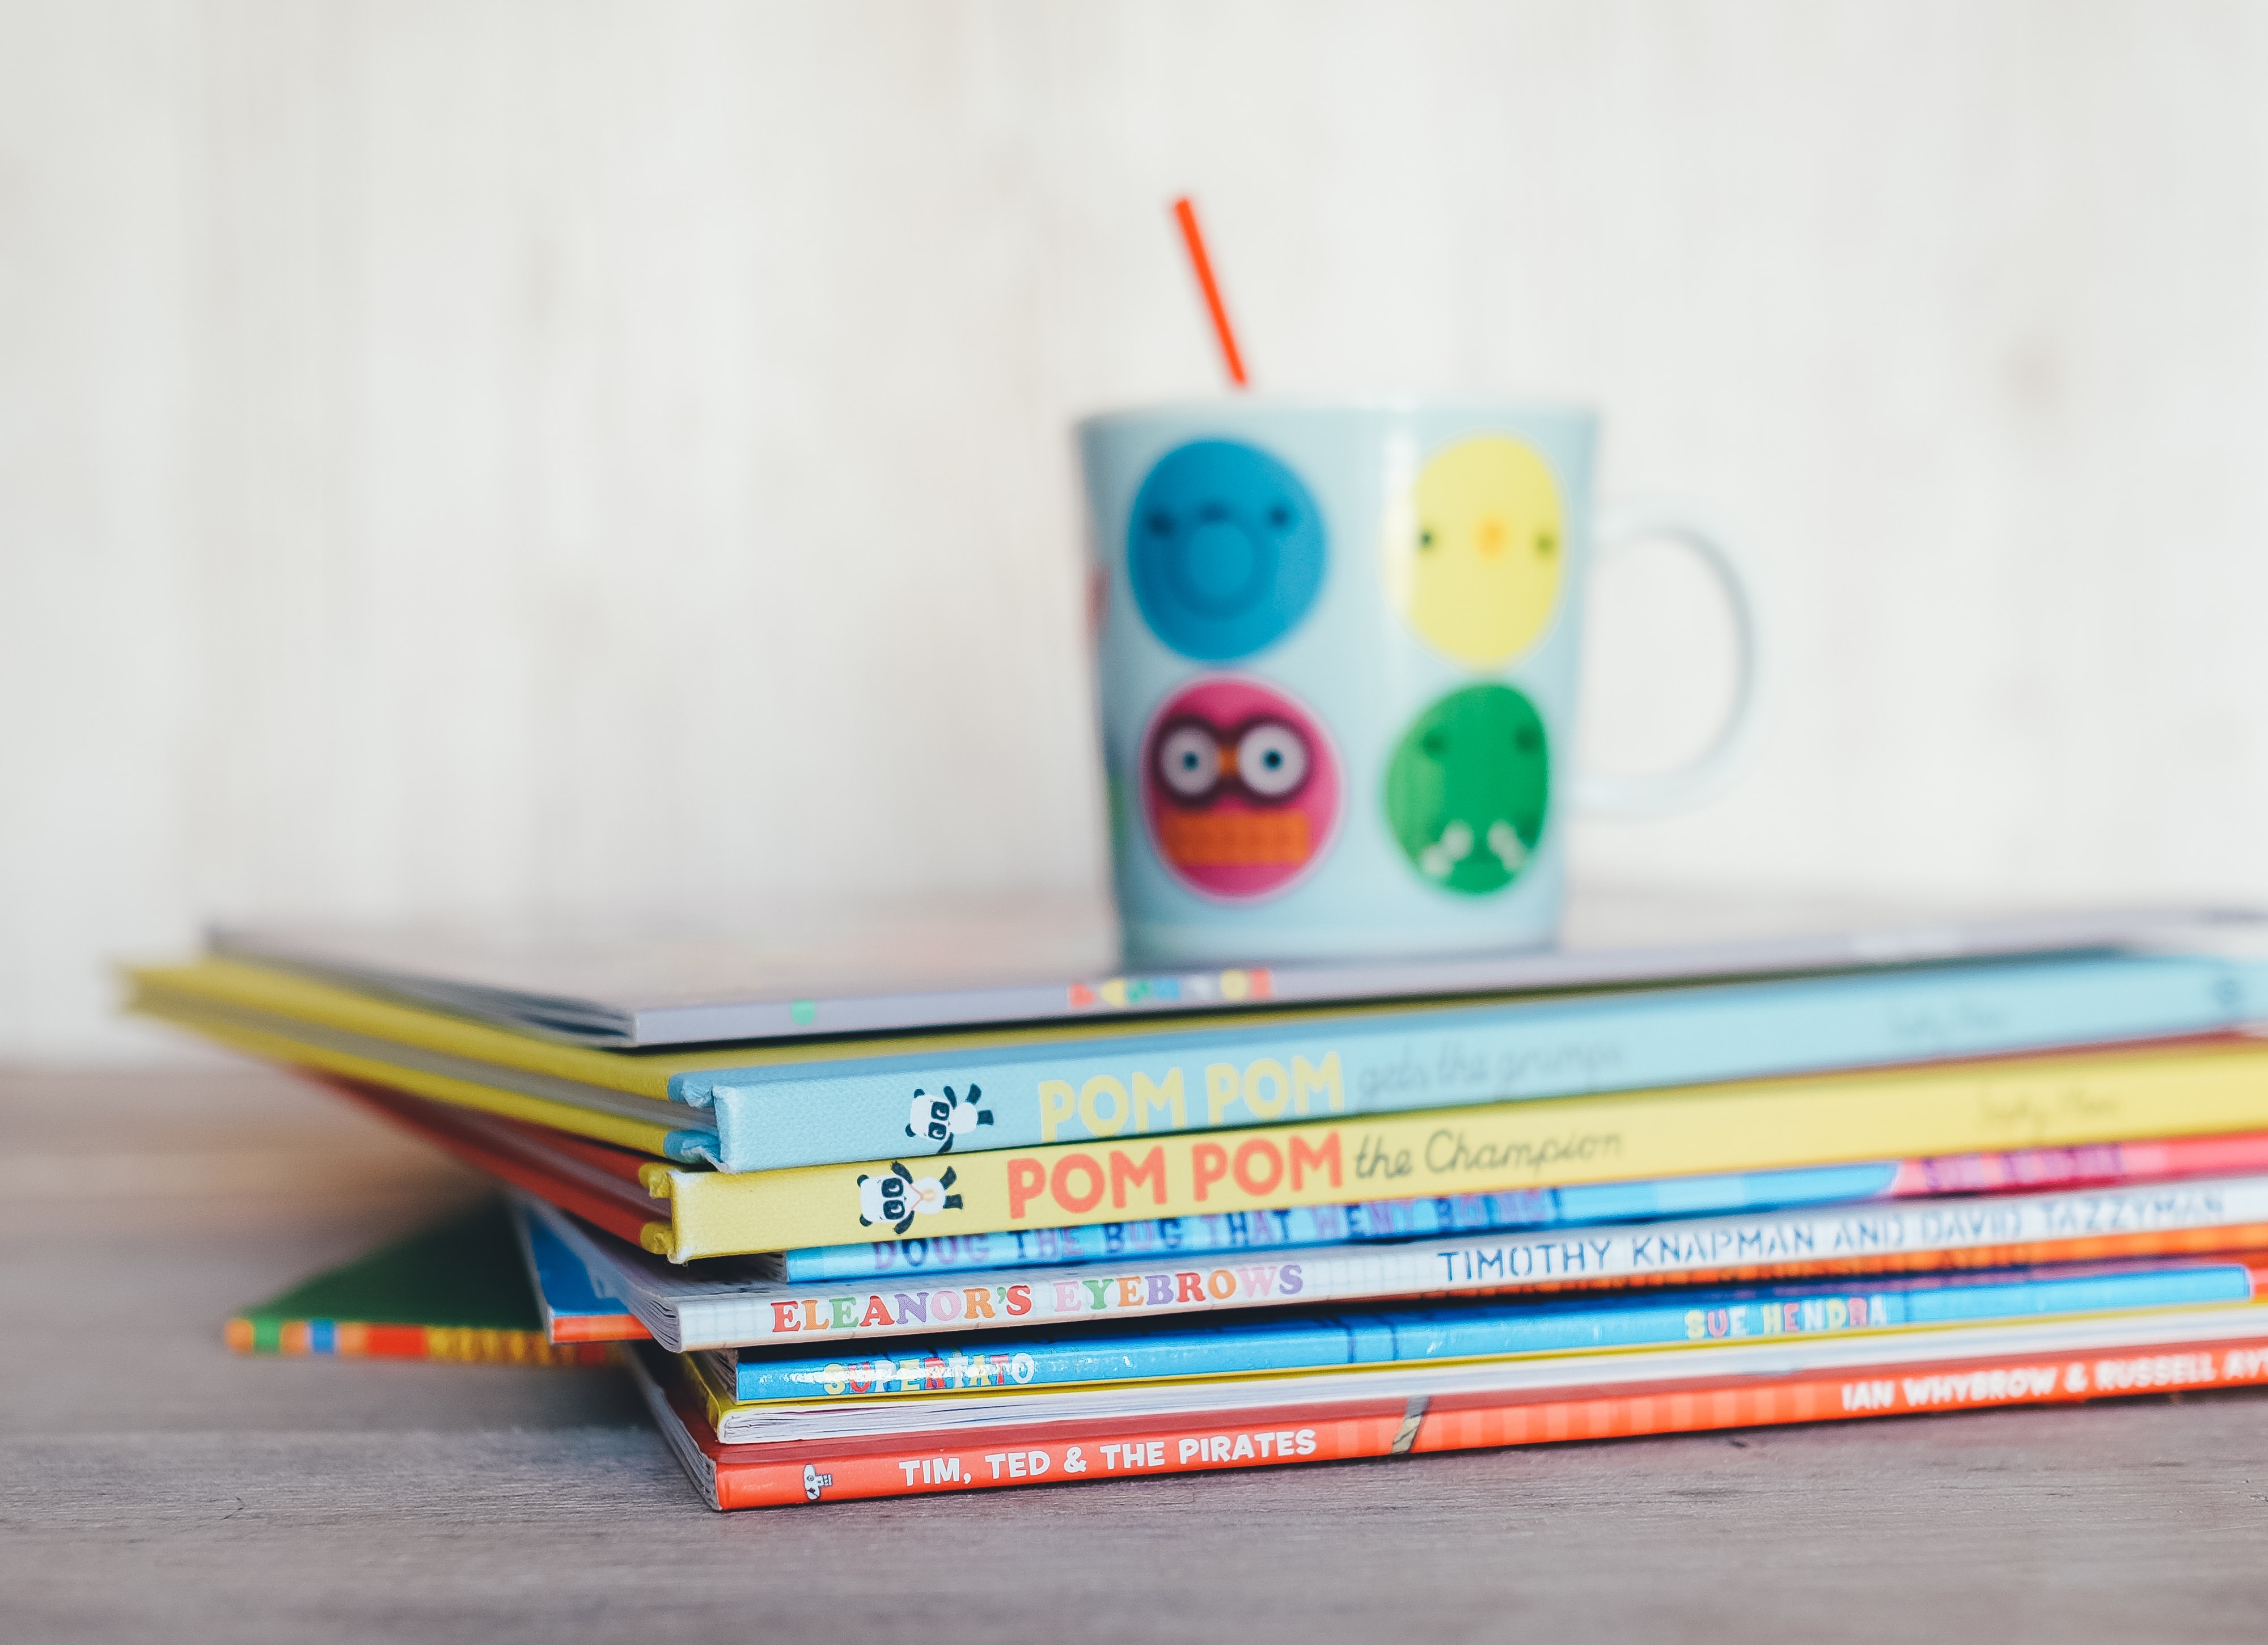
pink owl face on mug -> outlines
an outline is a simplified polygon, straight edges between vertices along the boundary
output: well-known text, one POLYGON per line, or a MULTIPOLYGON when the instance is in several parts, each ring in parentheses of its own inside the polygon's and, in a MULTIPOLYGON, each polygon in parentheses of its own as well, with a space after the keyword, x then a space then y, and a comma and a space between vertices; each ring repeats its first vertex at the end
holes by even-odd
POLYGON ((1210 897, 1233 901, 1256 900, 1284 891, 1322 859, 1329 845, 1341 811, 1342 786, 1336 756, 1314 718, 1285 693, 1241 675, 1212 675, 1175 691, 1156 712, 1144 740, 1140 771, 1142 806, 1152 845, 1166 868, 1186 886, 1210 897))

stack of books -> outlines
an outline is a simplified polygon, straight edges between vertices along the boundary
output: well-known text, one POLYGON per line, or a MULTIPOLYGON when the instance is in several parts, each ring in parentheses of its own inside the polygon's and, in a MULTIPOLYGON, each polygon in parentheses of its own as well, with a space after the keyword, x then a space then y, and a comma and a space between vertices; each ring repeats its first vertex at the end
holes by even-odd
POLYGON ((583 1361, 618 1339, 659 1421, 705 1499, 718 1509, 900 1496, 2268 1383, 2268 1312, 2254 1298, 2268 1238, 2268 977, 2257 918, 2159 912, 1472 959, 1038 982, 975 970, 913 982, 852 975, 633 988, 458 948, 238 932, 198 962, 134 973, 136 1008, 299 1070, 505 1184, 509 1202, 251 1311, 229 1331, 246 1351, 583 1361))

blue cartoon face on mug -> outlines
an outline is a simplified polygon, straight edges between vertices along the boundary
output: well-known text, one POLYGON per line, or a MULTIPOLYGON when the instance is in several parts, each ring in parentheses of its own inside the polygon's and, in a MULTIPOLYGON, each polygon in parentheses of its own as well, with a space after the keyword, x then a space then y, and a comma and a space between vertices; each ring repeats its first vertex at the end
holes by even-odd
POLYGON ((1186 658, 1218 663, 1248 656, 1285 636, 1307 614, 1323 582, 1327 550, 1322 514, 1307 487, 1287 466, 1252 445, 1206 439, 1180 446, 1154 464, 1139 490, 1128 523, 1127 570, 1134 597, 1146 623, 1160 640, 1186 658))

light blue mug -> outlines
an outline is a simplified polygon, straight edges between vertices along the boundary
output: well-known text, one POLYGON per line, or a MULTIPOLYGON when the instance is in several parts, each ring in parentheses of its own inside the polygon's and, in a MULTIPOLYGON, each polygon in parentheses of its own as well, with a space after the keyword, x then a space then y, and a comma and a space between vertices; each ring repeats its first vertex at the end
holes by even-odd
POLYGON ((1555 940, 1564 896, 1567 803, 1626 814, 1667 810, 1709 786, 1729 762, 1751 716, 1757 660, 1755 614, 1722 538, 1685 520, 1653 511, 1594 524, 1591 481, 1597 420, 1589 411, 1546 405, 1416 398, 1339 402, 1241 399, 1101 414, 1079 424, 1099 610, 1099 695, 1117 896, 1130 963, 1174 966, 1541 947, 1555 940), (1739 668, 1732 707, 1710 744, 1688 765, 1640 777, 1570 777, 1585 575, 1594 557, 1638 541, 1667 539, 1692 550, 1720 580, 1738 631, 1739 668))

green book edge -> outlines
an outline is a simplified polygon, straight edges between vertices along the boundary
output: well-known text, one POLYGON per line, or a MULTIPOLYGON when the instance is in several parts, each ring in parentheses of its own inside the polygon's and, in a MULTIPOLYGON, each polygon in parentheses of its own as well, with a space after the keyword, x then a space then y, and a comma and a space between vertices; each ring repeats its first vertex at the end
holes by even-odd
POLYGON ((491 1200, 309 1279, 239 1313, 253 1326, 253 1352, 276 1353, 281 1327, 293 1321, 323 1320, 378 1324, 541 1332, 542 1323, 505 1204, 491 1200))

